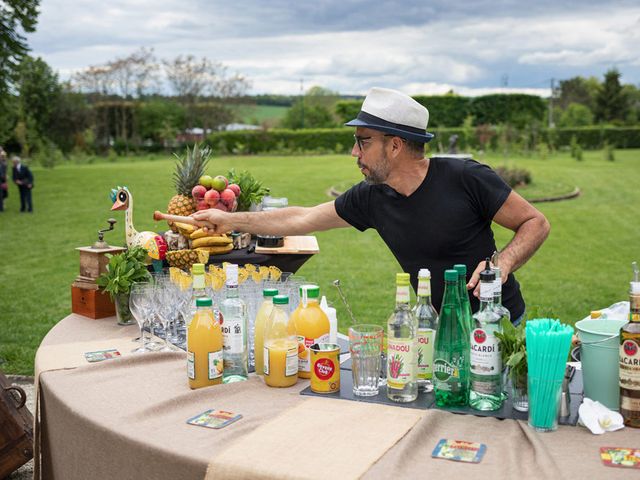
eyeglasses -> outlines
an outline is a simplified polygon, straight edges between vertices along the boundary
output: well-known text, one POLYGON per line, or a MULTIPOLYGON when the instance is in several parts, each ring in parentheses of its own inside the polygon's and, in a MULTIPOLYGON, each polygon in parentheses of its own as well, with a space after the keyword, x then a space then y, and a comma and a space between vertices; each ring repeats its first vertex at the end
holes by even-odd
MULTIPOLYGON (((385 134, 378 136, 367 136, 365 137, 354 134, 354 138, 356 143, 358 146, 359 150, 363 151, 366 144, 364 142, 365 140, 369 140, 376 137, 395 137, 396 135, 389 134, 385 134)), ((403 137, 399 137, 402 141, 406 141, 403 137)))

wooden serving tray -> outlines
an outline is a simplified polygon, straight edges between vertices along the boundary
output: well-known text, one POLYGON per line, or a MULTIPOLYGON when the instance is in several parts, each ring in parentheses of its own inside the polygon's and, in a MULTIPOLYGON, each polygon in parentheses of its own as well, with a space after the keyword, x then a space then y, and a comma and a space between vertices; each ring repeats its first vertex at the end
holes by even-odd
POLYGON ((307 236, 288 236, 284 237, 284 246, 275 248, 260 247, 256 245, 255 252, 263 254, 315 254, 319 253, 319 248, 317 238, 312 235, 307 236))

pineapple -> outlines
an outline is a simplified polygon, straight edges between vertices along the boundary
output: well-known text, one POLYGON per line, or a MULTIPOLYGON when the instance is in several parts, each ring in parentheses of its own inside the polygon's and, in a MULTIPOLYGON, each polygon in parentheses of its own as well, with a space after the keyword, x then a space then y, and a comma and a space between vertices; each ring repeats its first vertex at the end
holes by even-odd
MULTIPOLYGON (((193 187, 197 185, 206 168, 211 152, 208 147, 201 148, 196 143, 192 149, 186 148, 186 154, 183 158, 176 155, 177 159, 176 168, 173 176, 176 193, 171 199, 166 210, 168 214, 187 216, 196 211, 196 204, 191 194, 193 187)), ((168 222, 171 228, 174 232, 178 229, 170 222, 168 222)))

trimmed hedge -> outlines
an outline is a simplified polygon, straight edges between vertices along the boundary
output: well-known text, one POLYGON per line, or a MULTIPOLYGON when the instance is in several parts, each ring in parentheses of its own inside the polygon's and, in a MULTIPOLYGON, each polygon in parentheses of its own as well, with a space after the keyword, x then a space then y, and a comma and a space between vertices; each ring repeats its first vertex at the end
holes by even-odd
MULTIPOLYGON (((462 126, 467 116, 473 115, 475 125, 490 124, 512 123, 522 127, 533 120, 543 121, 546 110, 546 101, 538 96, 522 94, 493 94, 476 97, 466 97, 455 95, 421 96, 412 97, 417 101, 429 109, 429 128, 462 126)), ((355 118, 361 107, 363 101, 341 101, 336 104, 336 113, 343 123, 355 118)))
MULTIPOLYGON (((437 136, 429 143, 431 151, 437 151, 441 145, 445 151, 449 144, 449 137, 454 134, 458 135, 458 150, 462 152, 480 148, 494 150, 499 149, 501 141, 514 145, 527 145, 532 149, 539 143, 545 143, 552 149, 571 145, 571 138, 575 137, 578 145, 585 149, 598 149, 607 144, 614 148, 640 148, 640 127, 591 127, 547 129, 538 129, 530 128, 519 130, 512 127, 499 126, 495 127, 481 125, 470 129, 458 128, 438 128, 431 130, 437 136)), ((349 153, 354 143, 354 129, 349 127, 330 129, 311 129, 289 130, 281 129, 225 132, 216 132, 208 136, 207 142, 218 154, 305 153, 349 153)))

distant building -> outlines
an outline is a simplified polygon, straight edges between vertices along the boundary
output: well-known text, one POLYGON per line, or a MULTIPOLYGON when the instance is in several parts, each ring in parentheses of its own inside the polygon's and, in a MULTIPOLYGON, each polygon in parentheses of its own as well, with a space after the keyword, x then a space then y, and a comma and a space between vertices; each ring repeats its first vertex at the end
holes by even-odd
MULTIPOLYGON (((187 143, 200 142, 204 140, 206 136, 212 132, 212 129, 205 129, 198 127, 193 127, 195 128, 186 129, 176 136, 176 142, 181 143, 187 143)), ((216 130, 221 131, 231 131, 254 130, 259 130, 263 127, 257 125, 236 123, 230 123, 232 124, 222 125, 216 130)))

